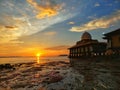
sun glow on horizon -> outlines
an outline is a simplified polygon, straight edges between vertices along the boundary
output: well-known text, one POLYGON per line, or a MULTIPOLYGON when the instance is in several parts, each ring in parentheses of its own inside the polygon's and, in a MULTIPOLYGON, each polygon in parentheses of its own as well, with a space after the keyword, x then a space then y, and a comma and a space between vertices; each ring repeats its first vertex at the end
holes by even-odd
POLYGON ((40 63, 40 59, 41 53, 37 53, 36 55, 37 59, 37 63, 39 64, 40 63))
POLYGON ((37 59, 37 63, 39 64, 40 63, 40 59, 41 53, 37 53, 36 55, 37 59))
POLYGON ((41 56, 41 53, 37 53, 36 56, 39 57, 41 56))

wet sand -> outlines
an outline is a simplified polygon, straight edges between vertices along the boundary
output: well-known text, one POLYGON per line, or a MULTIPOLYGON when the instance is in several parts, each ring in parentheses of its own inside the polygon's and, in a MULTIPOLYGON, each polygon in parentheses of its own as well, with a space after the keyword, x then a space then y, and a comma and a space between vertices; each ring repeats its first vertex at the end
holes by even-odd
POLYGON ((73 63, 72 61, 72 66, 69 62, 65 61, 60 61, 44 63, 39 64, 35 63, 27 63, 15 64, 13 65, 14 69, 13 68, 9 69, 4 69, 0 70, 0 90, 119 90, 120 88, 120 61, 89 61, 84 60, 80 61, 76 61, 73 63))

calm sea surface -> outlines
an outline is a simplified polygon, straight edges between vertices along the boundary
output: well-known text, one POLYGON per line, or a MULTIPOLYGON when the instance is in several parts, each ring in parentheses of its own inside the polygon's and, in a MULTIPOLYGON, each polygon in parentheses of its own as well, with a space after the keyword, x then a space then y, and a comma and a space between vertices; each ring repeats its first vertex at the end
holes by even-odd
MULTIPOLYGON (((5 58, 0 58, 0 64, 11 63, 11 64, 18 63, 26 63, 33 62, 37 62, 37 58, 35 57, 3 57, 5 58)), ((66 57, 40 57, 39 59, 40 63, 50 62, 57 61, 68 61, 70 60, 66 57)))

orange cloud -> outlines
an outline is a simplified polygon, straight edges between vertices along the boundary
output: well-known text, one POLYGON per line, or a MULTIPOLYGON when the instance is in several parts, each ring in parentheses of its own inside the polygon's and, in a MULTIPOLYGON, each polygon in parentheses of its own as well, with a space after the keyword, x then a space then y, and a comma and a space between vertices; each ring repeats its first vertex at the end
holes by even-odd
POLYGON ((41 3, 43 3, 40 5, 36 2, 34 0, 27 0, 28 3, 31 4, 38 11, 36 16, 38 19, 46 18, 46 17, 51 17, 57 15, 59 13, 59 10, 61 10, 63 5, 62 4, 53 4, 49 0, 42 0, 41 3), (43 5, 42 5, 43 4, 43 5))
POLYGON ((75 26, 70 29, 70 31, 79 32, 81 32, 87 30, 93 30, 103 28, 107 28, 111 27, 114 23, 117 23, 120 19, 120 10, 114 13, 109 16, 102 17, 98 19, 93 20, 87 23, 80 26, 75 27, 77 26, 75 26))
POLYGON ((27 27, 27 22, 19 19, 20 18, 16 18, 9 16, 4 16, 7 22, 6 22, 2 24, 0 24, 0 35, 1 39, 0 37, 0 43, 9 43, 7 42, 12 43, 23 43, 17 39, 20 37, 21 37, 24 32, 25 28, 26 25, 27 27))
POLYGON ((16 26, 6 26, 4 27, 10 30, 17 30, 19 28, 16 26))

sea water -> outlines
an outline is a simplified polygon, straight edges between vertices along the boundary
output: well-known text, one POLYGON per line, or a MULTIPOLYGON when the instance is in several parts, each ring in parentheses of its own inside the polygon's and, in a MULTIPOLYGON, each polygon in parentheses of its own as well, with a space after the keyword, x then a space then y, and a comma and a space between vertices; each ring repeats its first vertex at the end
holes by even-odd
MULTIPOLYGON (((37 57, 1 57, 0 60, 0 64, 4 64, 8 63, 12 64, 19 63, 26 63, 33 62, 37 62, 37 57)), ((68 57, 62 56, 64 57, 60 56, 56 57, 58 56, 54 57, 41 57, 39 58, 41 63, 46 63, 44 62, 48 63, 46 62, 60 61, 65 61, 63 60, 68 61, 68 57)))
POLYGON ((0 64, 11 63, 9 64, 16 63, 23 63, 21 64, 17 64, 13 67, 16 69, 6 69, 0 70, 0 90, 7 90, 5 89, 14 90, 58 90, 119 90, 120 86, 120 62, 116 60, 111 60, 113 61, 107 60, 101 60, 97 61, 93 60, 77 60, 73 62, 71 62, 72 64, 71 66, 68 61, 67 63, 65 62, 70 60, 66 57, 39 57, 40 63, 44 63, 45 64, 31 63, 28 62, 37 62, 37 58, 35 57, 8 57, 6 58, 0 58, 0 64), (57 80, 59 81, 54 82, 52 81, 57 80), (63 80, 59 80, 60 77, 63 80))

